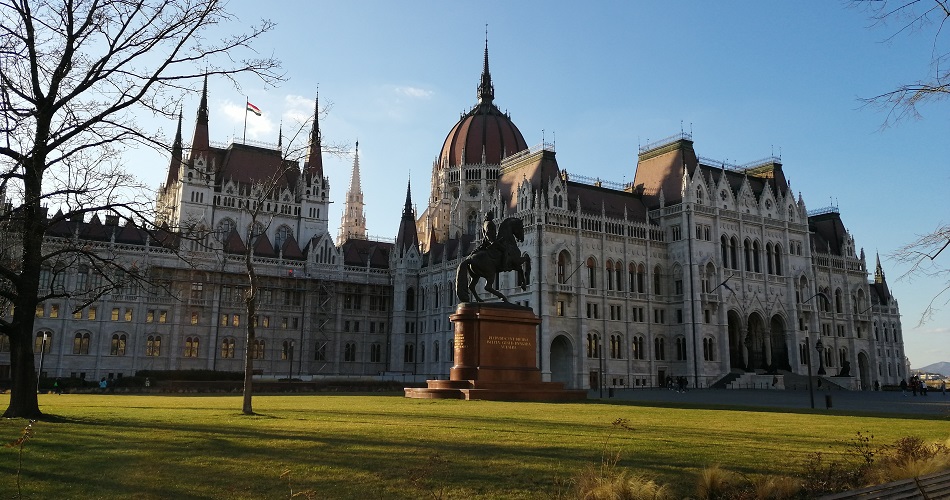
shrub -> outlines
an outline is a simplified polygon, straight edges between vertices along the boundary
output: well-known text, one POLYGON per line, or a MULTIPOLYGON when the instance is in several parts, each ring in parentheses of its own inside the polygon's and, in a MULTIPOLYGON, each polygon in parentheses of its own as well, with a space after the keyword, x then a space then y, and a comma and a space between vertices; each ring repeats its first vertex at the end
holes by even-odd
POLYGON ((738 486, 735 474, 716 465, 704 468, 700 473, 697 479, 697 493, 700 499, 715 499, 726 498, 729 493, 738 486))

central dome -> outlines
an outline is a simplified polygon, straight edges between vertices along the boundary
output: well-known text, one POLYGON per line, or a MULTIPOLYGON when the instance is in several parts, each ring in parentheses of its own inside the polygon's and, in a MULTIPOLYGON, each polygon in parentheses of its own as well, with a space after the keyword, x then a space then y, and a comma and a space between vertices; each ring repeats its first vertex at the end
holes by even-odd
POLYGON ((484 67, 477 93, 479 103, 460 119, 447 136, 439 156, 439 161, 441 169, 467 164, 500 164, 502 158, 527 149, 527 145, 520 131, 514 124, 509 115, 503 113, 493 104, 494 92, 489 70, 487 40, 484 58, 484 67))

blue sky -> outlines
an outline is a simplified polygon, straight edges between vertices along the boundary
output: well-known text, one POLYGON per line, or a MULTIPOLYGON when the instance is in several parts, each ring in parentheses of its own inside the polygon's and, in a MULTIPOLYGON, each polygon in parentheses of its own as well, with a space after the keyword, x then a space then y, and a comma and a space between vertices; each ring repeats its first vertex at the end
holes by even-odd
MULTIPOLYGON (((875 252, 880 252, 892 290, 900 301, 907 353, 914 367, 950 359, 950 308, 918 328, 921 310, 943 286, 942 280, 900 281, 904 270, 887 259, 888 252, 947 221, 950 101, 921 107, 923 118, 881 129, 887 112, 862 106, 860 100, 927 75, 934 41, 930 32, 912 33, 885 43, 895 27, 872 27, 866 14, 837 2, 686 1, 590 2, 511 1, 448 2, 426 1, 290 2, 263 3, 233 0, 229 8, 238 16, 234 25, 220 28, 237 30, 264 17, 279 24, 255 46, 260 53, 281 59, 288 81, 273 89, 247 78, 240 92, 225 81, 209 81, 212 140, 223 141, 242 134, 244 96, 263 110, 263 117, 248 117, 248 138, 276 143, 277 127, 292 128, 293 117, 309 115, 318 85, 321 103, 333 103, 321 126, 326 141, 360 142, 360 159, 369 233, 394 238, 409 176, 416 203, 426 198, 432 163, 452 125, 475 103, 487 23, 491 67, 497 106, 509 112, 530 146, 555 139, 559 166, 573 173, 619 182, 633 180, 638 145, 691 129, 698 155, 741 164, 779 153, 794 191, 801 192, 810 210, 835 204, 873 271, 875 252)), ((353 159, 324 157, 332 193, 331 232, 336 235, 353 159)), ((140 173, 149 184, 159 186, 168 160, 156 155, 142 161, 163 166, 140 173)), ((186 141, 191 137, 198 95, 184 100, 186 141)))

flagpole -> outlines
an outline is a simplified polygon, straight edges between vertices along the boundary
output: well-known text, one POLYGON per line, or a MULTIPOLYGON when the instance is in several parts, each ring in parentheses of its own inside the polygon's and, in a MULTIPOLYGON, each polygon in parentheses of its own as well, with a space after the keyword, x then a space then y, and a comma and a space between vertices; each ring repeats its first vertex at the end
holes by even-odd
POLYGON ((243 142, 245 145, 246 143, 246 130, 247 114, 249 101, 247 97, 246 95, 245 115, 244 120, 243 142))

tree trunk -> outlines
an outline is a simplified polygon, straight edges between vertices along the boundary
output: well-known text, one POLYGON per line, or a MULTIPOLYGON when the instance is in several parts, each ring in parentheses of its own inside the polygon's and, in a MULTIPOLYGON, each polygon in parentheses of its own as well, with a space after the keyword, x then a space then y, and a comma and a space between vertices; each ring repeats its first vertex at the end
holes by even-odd
MULTIPOLYGON (((247 318, 247 333, 245 355, 245 369, 243 403, 242 413, 249 415, 254 413, 252 407, 253 379, 253 358, 252 353, 256 351, 255 339, 256 335, 256 287, 257 279, 252 257, 254 248, 249 247, 245 255, 245 263, 248 276, 249 287, 245 299, 247 318)), ((251 227, 255 227, 256 217, 252 217, 251 227)), ((249 242, 253 242, 253 238, 248 238, 249 242)))
POLYGON ((37 419, 43 416, 39 408, 36 388, 37 380, 33 350, 32 339, 28 332, 24 336, 22 328, 10 336, 10 349, 11 367, 16 367, 12 374, 12 384, 9 405, 3 415, 4 418, 18 418, 37 419))

